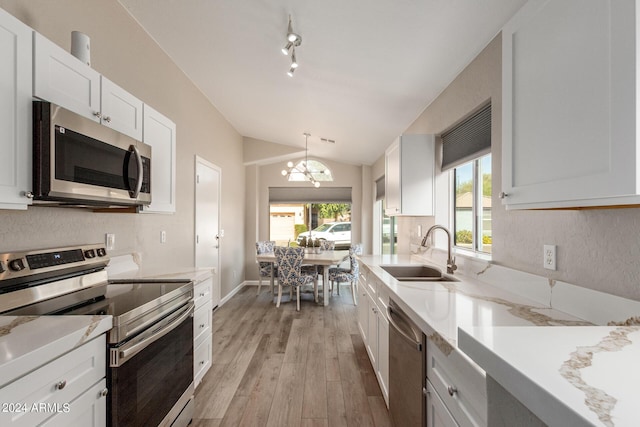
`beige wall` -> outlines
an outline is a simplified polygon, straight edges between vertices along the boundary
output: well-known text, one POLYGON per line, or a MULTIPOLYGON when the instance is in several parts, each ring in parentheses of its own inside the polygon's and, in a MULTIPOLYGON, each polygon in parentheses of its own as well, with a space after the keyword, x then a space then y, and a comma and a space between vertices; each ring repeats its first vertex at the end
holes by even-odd
MULTIPOLYGON (((573 211, 506 211, 497 196, 501 187, 501 115, 502 111, 501 94, 501 38, 499 34, 416 120, 405 133, 442 133, 490 99, 492 103, 493 203, 492 219, 493 235, 493 260, 497 264, 585 287, 633 299, 640 300, 640 245, 637 240, 640 235, 640 212, 637 208, 573 211), (544 244, 557 244, 558 271, 553 272, 542 268, 542 249, 544 244)), ((398 239, 403 239, 401 246, 406 249, 406 238, 414 240, 415 236, 409 234, 420 221, 428 222, 434 218, 406 218, 401 220, 406 225, 398 239)), ((446 223, 447 210, 443 209, 440 195, 447 192, 447 186, 441 175, 438 185, 437 223, 446 223)))
POLYGON ((194 158, 196 154, 222 168, 221 226, 226 232, 222 242, 221 291, 222 297, 244 280, 244 179, 242 138, 202 94, 116 1, 56 0, 0 0, 0 6, 66 50, 70 48, 70 35, 73 30, 85 31, 91 38, 91 59, 93 68, 176 122, 177 128, 177 209, 174 215, 106 214, 74 209, 31 207, 26 212, 0 211, 0 251, 78 244, 104 241, 104 233, 116 234, 116 248, 110 255, 120 255, 136 251, 142 255, 143 265, 150 269, 168 269, 194 266, 194 158), (167 230, 167 244, 160 244, 160 230, 167 230))

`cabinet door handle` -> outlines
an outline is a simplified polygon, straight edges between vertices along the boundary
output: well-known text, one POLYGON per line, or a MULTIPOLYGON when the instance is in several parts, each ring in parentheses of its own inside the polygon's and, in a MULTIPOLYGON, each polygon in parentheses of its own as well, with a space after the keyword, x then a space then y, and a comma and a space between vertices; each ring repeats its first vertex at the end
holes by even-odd
POLYGON ((105 116, 103 120, 108 123, 110 123, 112 119, 110 118, 112 117, 107 116, 106 118, 105 116))
POLYGON ((106 397, 108 394, 108 389, 106 388, 104 389, 100 392, 100 396, 102 397, 106 397))
POLYGON ((447 389, 449 395, 453 397, 455 395, 453 394, 457 394, 458 391, 456 387, 449 385, 447 389))
POLYGON ((499 198, 502 199, 506 198, 510 195, 509 194, 504 192, 500 192, 499 194, 499 198))
POLYGON ((204 328, 205 326, 205 324, 200 324, 200 328, 204 328))
POLYGON ((66 380, 65 380, 58 382, 55 386, 55 387, 57 390, 61 390, 65 388, 67 383, 66 380))
POLYGON ((102 116, 101 112, 98 111, 94 111, 93 114, 95 117, 99 118, 103 117, 102 116))

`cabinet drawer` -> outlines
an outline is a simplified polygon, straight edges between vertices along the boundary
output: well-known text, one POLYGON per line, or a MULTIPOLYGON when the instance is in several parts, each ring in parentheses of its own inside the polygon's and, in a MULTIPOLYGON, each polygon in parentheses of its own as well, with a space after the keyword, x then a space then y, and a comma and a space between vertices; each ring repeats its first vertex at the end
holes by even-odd
POLYGON ((426 414, 427 420, 426 427, 457 427, 459 426, 438 395, 430 381, 427 380, 427 394, 426 392, 427 409, 426 414))
POLYGON ((377 287, 377 296, 376 303, 382 315, 386 317, 387 309, 389 305, 389 291, 385 284, 379 283, 377 287))
POLYGON ((105 377, 106 361, 106 335, 101 336, 62 356, 2 388, 0 392, 0 402, 15 405, 14 410, 7 412, 0 411, 0 425, 31 426, 39 424, 57 413, 62 412, 67 405, 88 389, 105 377), (46 410, 38 410, 41 405, 48 405, 46 410))
POLYGON ((50 418, 40 426, 45 427, 63 426, 70 427, 94 427, 106 425, 106 396, 103 392, 107 390, 106 385, 106 378, 102 380, 86 391, 70 403, 68 412, 59 413, 50 418))
POLYGON ((194 301, 196 310, 207 302, 211 301, 212 283, 212 279, 206 279, 194 285, 194 301))
POLYGON ((201 344, 195 348, 194 353, 194 386, 197 387, 208 370, 211 366, 212 348, 212 336, 209 334, 201 344))
POLYGON ((211 334, 212 314, 212 305, 210 301, 209 302, 197 309, 194 313, 193 331, 194 341, 194 346, 197 347, 203 340, 207 336, 211 334))
POLYGON ((431 339, 427 339, 427 376, 437 393, 461 427, 471 426, 475 427, 486 426, 487 416, 486 374, 463 354, 458 349, 454 349, 447 355, 440 350, 431 339))

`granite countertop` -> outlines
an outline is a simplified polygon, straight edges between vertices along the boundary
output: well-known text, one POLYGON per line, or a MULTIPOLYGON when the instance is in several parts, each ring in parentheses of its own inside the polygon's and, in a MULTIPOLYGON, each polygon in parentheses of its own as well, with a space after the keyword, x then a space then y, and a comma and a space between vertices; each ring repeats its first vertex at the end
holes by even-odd
POLYGON ((591 325, 591 323, 504 290, 487 285, 466 276, 455 274, 456 282, 400 282, 380 267, 382 265, 427 265, 426 261, 407 255, 365 255, 358 257, 378 279, 387 286, 391 293, 391 297, 423 331, 428 336, 435 340, 446 342, 456 349, 458 345, 458 328, 505 326, 564 326, 591 325))
POLYGON ((63 316, 0 316, 0 387, 67 352, 108 331, 112 326, 112 315, 63 316))
POLYGON ((539 418, 548 425, 577 426, 589 425, 598 426, 637 426, 640 419, 640 388, 640 369, 636 369, 640 356, 640 326, 594 326, 574 328, 561 327, 545 328, 523 327, 499 327, 469 328, 460 331, 460 348, 481 366, 484 370, 539 418))

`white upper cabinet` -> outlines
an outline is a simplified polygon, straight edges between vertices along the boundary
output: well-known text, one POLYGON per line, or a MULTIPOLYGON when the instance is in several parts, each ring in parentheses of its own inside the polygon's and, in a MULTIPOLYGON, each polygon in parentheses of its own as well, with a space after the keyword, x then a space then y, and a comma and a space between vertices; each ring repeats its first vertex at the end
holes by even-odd
POLYGON ((33 96, 59 105, 69 110, 107 126, 138 140, 142 140, 142 101, 133 96, 63 49, 40 34, 34 32, 34 79, 33 96))
POLYGON ((143 134, 143 102, 103 76, 101 76, 101 117, 102 123, 120 132, 128 135, 138 140, 142 140, 143 134))
POLYGON ((32 189, 32 95, 32 29, 0 8, 0 79, 0 137, 0 209, 26 209, 31 202, 24 194, 32 189))
POLYGON ((78 114, 100 122, 100 74, 39 33, 34 32, 34 79, 33 96, 59 105, 78 114))
POLYGON ((402 135, 388 148, 385 154, 385 214, 391 216, 404 215, 427 216, 434 216, 434 179, 435 157, 435 137, 431 135, 402 135))
POLYGON ((170 213, 175 212, 176 137, 176 127, 175 123, 149 106, 145 104, 143 118, 143 142, 152 147, 151 190, 152 202, 148 207, 144 207, 142 212, 170 213))
POLYGON ((636 29, 637 3, 633 0, 566 0, 560 1, 530 0, 505 26, 502 33, 503 47, 503 150, 502 154, 503 174, 502 192, 503 202, 508 208, 551 208, 640 204, 640 162, 637 130, 638 94, 637 42, 636 29))

